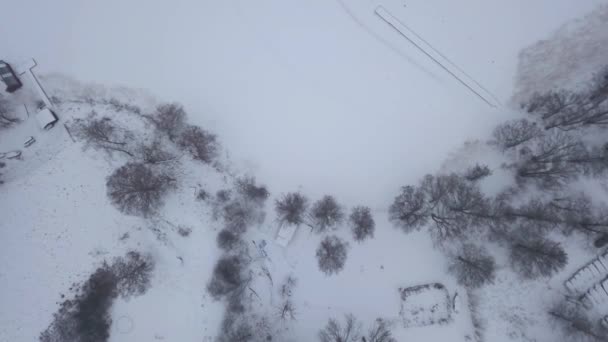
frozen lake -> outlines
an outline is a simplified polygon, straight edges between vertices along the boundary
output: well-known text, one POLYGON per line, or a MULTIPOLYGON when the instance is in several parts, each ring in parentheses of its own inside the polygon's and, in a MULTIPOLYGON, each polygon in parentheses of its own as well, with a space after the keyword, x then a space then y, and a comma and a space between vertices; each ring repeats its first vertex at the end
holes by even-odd
POLYGON ((385 207, 399 187, 437 168, 446 155, 468 138, 483 137, 492 125, 506 116, 503 111, 492 109, 468 92, 373 14, 376 6, 382 5, 431 43, 507 104, 510 97, 519 49, 543 38, 568 20, 582 16, 603 1, 538 0, 534 1, 469 0, 457 2, 450 0, 423 1, 314 0, 206 1, 130 1, 112 0, 89 2, 74 0, 41 1, 25 0, 14 2, 10 18, 5 15, 0 25, 3 58, 36 57, 43 72, 61 71, 82 80, 146 88, 163 99, 183 102, 194 121, 216 131, 234 160, 254 173, 276 193, 301 187, 313 197, 329 191, 348 204, 361 202, 385 207))

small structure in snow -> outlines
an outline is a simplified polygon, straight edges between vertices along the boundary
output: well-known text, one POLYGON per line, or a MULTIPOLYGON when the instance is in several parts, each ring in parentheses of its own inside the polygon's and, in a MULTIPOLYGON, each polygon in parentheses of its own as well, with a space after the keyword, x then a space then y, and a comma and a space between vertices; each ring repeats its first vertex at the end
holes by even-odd
POLYGON ((587 291, 582 297, 582 302, 586 307, 590 308, 596 305, 606 305, 608 302, 608 277, 602 281, 598 283, 587 291))
POLYGON ((281 225, 281 226, 278 231, 275 241, 280 245, 284 247, 288 247, 287 246, 292 239, 296 232, 297 228, 297 226, 293 225, 281 225))
POLYGON ((565 281, 564 285, 569 292, 577 294, 584 294, 598 282, 608 275, 608 251, 597 257, 574 273, 572 276, 565 281))
POLYGON ((0 77, 6 85, 6 91, 11 93, 22 87, 22 83, 16 75, 11 66, 7 63, 1 60, 0 61, 0 77))
POLYGON ((28 137, 26 141, 24 143, 24 147, 29 147, 33 144, 34 144, 36 140, 35 139, 33 136, 29 136, 31 137, 28 137))
POLYGON ((49 108, 45 107, 44 107, 35 116, 38 123, 38 124, 42 129, 47 130, 51 129, 58 120, 56 116, 49 108))
POLYGON ((401 300, 401 306, 400 315, 403 321, 405 327, 427 326, 437 324, 445 324, 451 321, 452 309, 452 300, 445 286, 439 283, 428 284, 399 289, 401 300))

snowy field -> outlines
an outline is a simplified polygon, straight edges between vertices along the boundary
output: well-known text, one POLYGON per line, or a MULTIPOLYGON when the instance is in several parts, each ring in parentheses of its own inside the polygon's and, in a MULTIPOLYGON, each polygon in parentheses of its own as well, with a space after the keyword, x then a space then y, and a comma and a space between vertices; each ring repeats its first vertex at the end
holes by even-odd
POLYGON ((375 206, 385 207, 390 199, 386 195, 402 184, 414 182, 427 172, 437 168, 449 151, 466 139, 482 138, 504 116, 470 94, 377 17, 373 11, 380 4, 426 39, 506 104, 512 94, 519 50, 547 36, 566 21, 581 17, 603 1, 538 0, 534 1, 469 0, 464 2, 413 0, 409 1, 319 0, 305 2, 269 0, 259 1, 129 1, 112 0, 101 2, 22 0, 11 4, 11 16, 0 23, 0 31, 16 33, 0 37, 6 57, 35 56, 41 64, 41 72, 63 72, 85 81, 149 89, 159 97, 183 102, 196 122, 218 133, 235 161, 265 180, 272 189, 292 189, 301 185, 312 195, 319 196, 329 190, 351 205, 364 198, 375 206))
MULTIPOLYGON (((134 249, 150 254, 156 262, 150 288, 142 296, 114 301, 109 341, 215 341, 226 307, 206 291, 221 252, 215 241, 223 223, 213 219, 213 201, 196 199, 201 188, 211 195, 234 186, 235 176, 252 175, 271 190, 264 221, 249 228, 244 238, 249 250, 251 282, 248 294, 258 311, 274 322, 275 341, 315 341, 328 319, 353 314, 367 327, 379 317, 388 323, 397 341, 475 341, 474 320, 480 319, 485 327, 484 342, 554 342, 560 333, 547 324, 546 308, 566 291, 562 283, 598 254, 580 236, 552 236, 568 252, 568 264, 552 278, 522 281, 510 270, 508 257, 499 248, 495 281, 474 293, 474 300, 448 271, 448 260, 425 230, 406 234, 389 223, 387 207, 402 185, 416 184, 425 173, 462 171, 479 161, 493 169, 492 182, 479 183, 485 195, 494 196, 513 179, 501 167, 508 159, 475 139, 485 140, 496 123, 522 115, 508 107, 515 88, 517 97, 556 81, 572 84, 580 81, 569 68, 556 77, 534 67, 556 41, 574 42, 575 32, 594 32, 580 50, 605 42, 606 10, 549 35, 568 20, 581 17, 603 1, 576 3, 566 1, 506 2, 471 1, 467 5, 448 1, 335 1, 298 3, 287 1, 201 3, 193 2, 129 4, 113 0, 93 5, 66 0, 51 4, 27 0, 13 5, 17 14, 0 25, 19 27, 18 20, 34 20, 41 24, 1 40, 11 57, 35 55, 43 71, 57 71, 102 84, 123 84, 148 90, 81 83, 55 73, 42 78, 51 95, 61 100, 56 109, 61 123, 49 131, 41 131, 27 114, 16 128, 0 132, 0 151, 23 150, 23 158, 6 161, 0 193, 0 304, 0 341, 34 341, 49 326, 60 305, 101 264, 134 249), (133 130, 138 138, 150 138, 150 124, 144 116, 119 106, 127 103, 149 114, 160 103, 176 100, 185 104, 190 121, 218 134, 222 147, 218 164, 208 165, 182 155, 172 172, 178 176, 177 186, 168 196, 159 215, 145 219, 121 214, 107 198, 106 178, 129 159, 87 148, 67 128, 78 119, 86 118, 92 110, 133 130), (331 232, 347 242, 348 257, 343 270, 330 277, 319 270, 315 251, 326 234, 315 234, 301 224, 285 247, 275 242, 279 224, 273 212, 274 200, 284 193, 300 190, 313 202, 325 194, 332 194, 349 209, 356 205, 370 205, 376 224, 373 240, 355 241, 346 223, 331 232), (379 4, 415 30, 494 94, 504 106, 490 108, 421 55, 373 13, 379 4), (293 290, 294 319, 280 320, 280 283, 290 275, 298 279, 293 290), (439 282, 446 290, 426 292, 404 304, 400 289, 439 282), (515 77, 517 70, 537 70, 538 77, 515 77), (192 228, 190 235, 182 237, 177 226, 192 228), (28 149, 22 144, 31 135, 37 142, 28 149), (445 316, 450 317, 440 324, 428 324, 445 316), (549 37, 550 41, 533 45, 536 41, 549 37), (424 312, 406 319, 408 312, 424 312), (468 303, 478 302, 473 313, 468 303)), ((605 183, 582 183, 576 185, 605 202, 605 183)), ((600 67, 604 60, 594 57, 588 64, 574 63, 572 67, 588 73, 600 67)), ((38 100, 27 92, 28 83, 17 101, 32 105, 38 100)), ((572 57, 596 56, 597 50, 572 57)))

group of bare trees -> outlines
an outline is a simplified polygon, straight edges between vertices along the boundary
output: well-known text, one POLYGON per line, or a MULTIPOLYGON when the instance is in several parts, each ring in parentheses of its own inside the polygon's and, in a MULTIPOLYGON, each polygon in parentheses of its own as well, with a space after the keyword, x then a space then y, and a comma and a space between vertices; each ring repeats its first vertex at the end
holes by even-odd
MULTIPOLYGON (((213 196, 204 196, 204 200, 211 204, 214 219, 223 223, 223 229, 217 234, 217 245, 224 253, 215 266, 211 279, 207 286, 208 293, 216 300, 223 300, 226 306, 226 310, 217 340, 229 342, 235 341, 250 342, 265 341, 272 337, 272 328, 270 323, 262 317, 258 316, 250 307, 250 297, 246 294, 256 294, 250 286, 254 276, 251 267, 252 258, 249 254, 249 248, 242 237, 250 226, 262 223, 265 217, 264 207, 269 194, 265 186, 257 184, 254 178, 245 176, 235 180, 233 189, 219 191, 213 196)), ((293 303, 285 302, 284 315, 293 314, 293 303)))
MULTIPOLYGON (((365 206, 355 206, 347 217, 344 207, 339 204, 333 196, 329 195, 324 196, 310 206, 308 198, 299 192, 292 192, 283 195, 275 200, 275 211, 279 225, 306 225, 315 233, 326 233, 336 229, 347 220, 351 228, 354 239, 359 242, 363 241, 374 236, 375 224, 370 208, 365 206)), ((336 274, 343 269, 347 257, 348 243, 337 236, 333 235, 324 238, 317 249, 316 254, 320 270, 328 275, 336 274)))
POLYGON ((84 119, 75 119, 70 128, 76 138, 84 142, 84 149, 90 148, 107 153, 110 158, 118 154, 127 158, 128 162, 114 171, 107 179, 107 194, 113 204, 125 214, 146 217, 154 216, 163 204, 163 199, 170 190, 176 187, 177 182, 172 165, 178 161, 180 151, 188 154, 195 160, 210 164, 217 158, 219 147, 216 136, 199 127, 187 123, 187 115, 183 107, 175 102, 158 106, 153 113, 139 116, 152 123, 155 131, 136 134, 108 116, 101 116, 94 111, 84 119))
POLYGON ((549 316, 560 331, 564 341, 587 342, 608 342, 608 327, 603 325, 600 321, 591 317, 588 310, 578 303, 562 300, 548 310, 549 316))
MULTIPOLYGON (((552 232, 567 234, 578 232, 592 236, 608 232, 608 223, 604 208, 594 205, 587 195, 579 193, 561 197, 543 196, 531 198, 512 206, 509 194, 502 194, 493 199, 482 194, 478 185, 457 174, 435 176, 427 175, 418 187, 410 186, 404 187, 389 209, 389 218, 398 227, 409 232, 427 227, 438 244, 465 241, 473 235, 502 243, 509 249, 510 262, 514 270, 526 278, 547 277, 562 269, 567 263, 567 254, 560 244, 549 239, 547 235, 552 232)), ((490 254, 483 248, 474 246, 469 243, 463 243, 458 252, 451 256, 452 262, 450 269, 462 285, 476 287, 492 281, 496 264, 490 254)))
POLYGON ((388 322, 378 318, 365 334, 363 331, 362 324, 351 314, 346 314, 343 323, 334 318, 330 319, 327 324, 319 333, 319 340, 322 342, 394 342, 398 341, 392 336, 388 322))
POLYGON ((85 149, 90 148, 97 150, 103 151, 111 155, 116 152, 124 154, 130 157, 135 157, 133 144, 135 143, 135 137, 133 133, 127 129, 117 124, 109 117, 99 117, 97 113, 93 110, 86 119, 76 119, 72 125, 72 130, 75 137, 83 141, 85 149))
POLYGON ((605 67, 595 75, 586 89, 574 91, 570 90, 553 90, 543 93, 535 94, 531 100, 522 105, 525 110, 540 120, 546 129, 556 128, 567 131, 571 130, 575 130, 583 126, 604 126, 608 124, 608 67, 605 67))
POLYGON ((60 305, 60 309, 54 314, 53 320, 47 329, 41 333, 39 338, 41 342, 90 341, 107 341, 110 335, 110 328, 112 323, 111 314, 111 308, 115 299, 119 296, 127 298, 144 294, 151 285, 151 278, 154 268, 154 261, 150 255, 144 255, 131 250, 125 257, 115 258, 111 264, 105 263, 92 274, 87 281, 79 287, 73 299, 66 300, 60 305))

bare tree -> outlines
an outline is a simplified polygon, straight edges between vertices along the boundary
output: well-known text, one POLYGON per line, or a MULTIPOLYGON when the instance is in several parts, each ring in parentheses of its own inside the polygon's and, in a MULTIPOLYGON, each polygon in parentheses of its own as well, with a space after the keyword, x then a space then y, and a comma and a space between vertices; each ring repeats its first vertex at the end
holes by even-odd
POLYGON ((170 140, 175 141, 180 137, 180 135, 186 126, 187 115, 182 105, 177 103, 166 103, 158 106, 151 119, 159 131, 164 133, 168 136, 170 140))
POLYGON ((151 281, 151 277, 155 264, 151 255, 147 254, 142 255, 141 253, 134 251, 128 252, 124 258, 116 258, 111 266, 112 271, 118 279, 117 286, 118 293, 125 298, 132 296, 142 295, 150 287, 151 281))
POLYGON ((220 231, 217 237, 217 242, 218 246, 225 251, 229 251, 233 250, 242 244, 243 242, 238 234, 228 229, 224 229, 220 231))
POLYGON ((346 263, 348 244, 340 239, 336 236, 329 236, 322 240, 316 252, 316 256, 318 260, 318 264, 321 271, 327 275, 335 274, 341 271, 346 263))
POLYGON ((11 127, 22 121, 14 115, 14 108, 5 97, 0 94, 0 129, 11 127))
POLYGON ((426 204, 425 195, 421 190, 411 186, 402 187, 401 192, 394 200, 389 209, 389 218, 392 223, 400 227, 407 233, 420 228, 428 222, 429 216, 428 208, 426 204))
POLYGON ((433 177, 426 176, 421 186, 422 191, 426 194, 427 202, 430 209, 430 218, 434 225, 434 229, 431 231, 438 241, 443 241, 460 236, 466 231, 474 227, 478 227, 488 219, 488 210, 489 203, 488 199, 483 196, 477 185, 466 181, 461 177, 455 174, 433 177))
POLYGON ((389 328, 389 324, 385 320, 381 319, 376 319, 373 326, 370 329, 366 337, 362 337, 362 342, 398 342, 392 335, 392 333, 389 328))
POLYGON ((212 280, 210 282, 207 287, 208 292, 216 299, 219 299, 227 295, 236 290, 246 282, 243 274, 244 262, 242 259, 237 256, 225 256, 220 259, 214 268, 212 280))
POLYGON ((541 237, 530 237, 529 234, 522 233, 523 237, 511 245, 510 254, 510 261, 513 269, 525 278, 532 279, 540 277, 549 277, 561 270, 565 267, 568 261, 568 256, 560 244, 541 237))
POLYGON ((323 232, 330 228, 340 224, 344 218, 344 212, 342 207, 337 202, 333 196, 327 195, 321 199, 314 203, 309 214, 311 228, 319 232, 323 232))
POLYGON ((98 118, 94 111, 85 119, 76 119, 72 126, 74 134, 77 138, 85 141, 84 147, 105 151, 110 154, 114 152, 119 152, 127 155, 134 158, 134 154, 132 148, 129 144, 134 140, 133 134, 126 129, 121 127, 113 122, 109 117, 98 118))
POLYGON ((292 300, 290 299, 285 299, 281 304, 278 310, 278 316, 279 316, 281 320, 285 321, 290 320, 295 320, 296 318, 296 314, 295 307, 292 300))
POLYGON ((217 339, 218 342, 257 342, 255 339, 255 333, 253 327, 247 321, 236 316, 232 314, 228 314, 222 322, 221 329, 220 333, 217 339))
POLYGON ((127 163, 127 164, 115 170, 108 178, 106 184, 108 196, 113 204, 122 212, 129 215, 148 217, 155 213, 163 203, 163 199, 168 190, 174 187, 175 180, 166 174, 155 172, 144 164, 136 163, 127 163))
POLYGON ((517 180, 521 183, 525 183, 526 180, 537 180, 540 186, 547 189, 558 188, 576 177, 577 173, 581 171, 580 167, 574 161, 580 156, 586 154, 585 148, 581 141, 568 134, 561 132, 553 132, 544 136, 533 150, 528 153, 523 154, 516 166, 517 172, 517 180))
POLYGON ((608 342, 608 331, 598 322, 590 319, 580 304, 569 303, 565 301, 561 301, 547 312, 568 341, 585 342, 608 342))
POLYGON ((271 325, 264 316, 260 317, 254 314, 242 313, 240 314, 228 313, 224 318, 221 324, 221 329, 219 335, 216 340, 219 342, 263 342, 274 341, 273 332, 271 325))
POLYGON ((430 220, 433 224, 431 232, 435 239, 440 242, 460 236, 466 231, 474 227, 478 227, 491 218, 489 214, 490 208, 490 201, 484 197, 476 184, 466 181, 463 177, 455 174, 435 176, 426 175, 418 188, 408 186, 402 188, 402 193, 396 197, 389 210, 389 218, 393 223, 407 232, 423 227, 430 220))
POLYGON ((373 238, 375 229, 375 222, 372 216, 370 207, 359 206, 352 209, 349 219, 353 234, 355 240, 360 242, 368 238, 373 238))
POLYGON ((607 210, 603 207, 596 207, 588 196, 583 193, 577 193, 563 197, 555 197, 551 199, 536 197, 531 198, 514 208, 508 205, 502 206, 500 214, 509 221, 513 227, 517 221, 519 225, 535 230, 538 233, 544 234, 550 231, 558 230, 566 234, 577 232, 592 236, 608 232, 608 217, 606 214, 607 210))
POLYGON ((293 291, 296 285, 297 285, 297 279, 290 275, 285 280, 283 284, 281 285, 280 292, 282 298, 289 298, 293 295, 293 291))
POLYGON ((331 318, 324 329, 319 332, 319 340, 322 342, 357 342, 361 337, 361 325, 352 314, 345 315, 345 324, 343 325, 335 319, 331 318))
POLYGON ((490 143, 498 147, 503 150, 507 150, 518 146, 540 137, 543 133, 542 129, 534 122, 524 119, 518 119, 505 122, 497 126, 492 133, 493 138, 490 143))
POLYGON ((608 97, 606 90, 608 87, 608 68, 604 67, 600 72, 595 75, 588 88, 578 92, 566 90, 552 91, 541 94, 537 94, 527 103, 523 106, 528 112, 540 118, 544 124, 546 129, 557 128, 564 130, 572 130, 582 126, 589 126, 593 125, 604 126, 608 124, 608 97))
POLYGON ((487 283, 492 283, 495 277, 496 264, 494 258, 483 248, 469 243, 465 243, 457 254, 452 259, 448 269, 456 278, 459 284, 471 288, 477 288, 487 283))
POLYGON ((216 135, 212 134, 197 126, 187 125, 181 132, 178 142, 180 146, 184 149, 196 160, 198 160, 208 164, 212 162, 217 157, 219 150, 219 146, 216 135))
POLYGON ((254 177, 243 177, 236 180, 236 188, 239 193, 245 198, 252 201, 262 204, 266 201, 270 193, 264 185, 257 185, 254 177))
POLYGON ((275 201, 275 209, 277 216, 277 218, 280 224, 299 225, 304 222, 304 215, 308 207, 308 200, 305 196, 298 192, 286 193, 280 198, 275 201))

